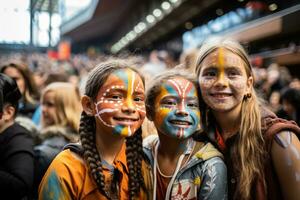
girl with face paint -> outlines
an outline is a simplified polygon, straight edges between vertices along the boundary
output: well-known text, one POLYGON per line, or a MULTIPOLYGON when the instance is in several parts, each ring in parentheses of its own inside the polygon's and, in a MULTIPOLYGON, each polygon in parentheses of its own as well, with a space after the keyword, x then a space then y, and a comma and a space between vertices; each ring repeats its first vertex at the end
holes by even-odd
POLYGON ((203 44, 200 50, 196 67, 196 73, 198 77, 201 95, 207 106, 203 120, 205 121, 207 135, 210 139, 219 149, 224 155, 228 171, 229 199, 240 199, 244 200, 253 199, 299 199, 300 193, 300 144, 299 140, 300 128, 293 122, 277 118, 276 115, 266 109, 258 98, 253 87, 254 79, 250 63, 247 55, 245 51, 237 42, 220 38, 216 38, 203 44))
POLYGON ((97 65, 90 73, 86 85, 85 94, 81 100, 83 111, 81 115, 79 132, 80 132, 81 145, 70 145, 61 153, 54 160, 46 173, 40 186, 39 197, 42 199, 150 199, 151 193, 147 191, 151 186, 150 169, 143 159, 142 138, 141 126, 146 114, 145 110, 144 81, 142 76, 126 62, 112 61, 97 65))
POLYGON ((158 76, 153 79, 153 83, 149 88, 147 93, 146 104, 147 116, 154 124, 158 133, 158 137, 151 135, 144 140, 144 150, 152 165, 154 177, 154 184, 153 199, 163 200, 176 199, 227 199, 226 169, 221 153, 214 148, 210 143, 197 141, 193 138, 200 135, 201 129, 200 117, 201 115, 195 79, 183 72, 177 72, 171 71, 158 76))

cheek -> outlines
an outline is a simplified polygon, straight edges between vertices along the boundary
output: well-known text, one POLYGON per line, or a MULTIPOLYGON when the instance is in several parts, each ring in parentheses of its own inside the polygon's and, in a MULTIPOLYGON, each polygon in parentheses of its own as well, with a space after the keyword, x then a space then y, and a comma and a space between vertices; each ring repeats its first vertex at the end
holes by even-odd
POLYGON ((199 80, 199 84, 202 90, 202 87, 204 89, 208 89, 212 87, 214 82, 214 80, 212 79, 206 80, 208 79, 200 78, 199 80))
POLYGON ((245 80, 237 79, 239 80, 231 80, 229 84, 231 85, 233 90, 239 95, 244 96, 245 92, 246 94, 247 85, 245 80))
POLYGON ((140 120, 142 123, 144 119, 145 119, 146 115, 145 109, 141 109, 137 112, 139 112, 140 120))
POLYGON ((98 108, 98 112, 101 112, 101 110, 108 109, 121 109, 121 107, 123 103, 120 101, 116 102, 110 101, 104 101, 104 102, 99 104, 97 108, 98 108))
POLYGON ((172 110, 169 108, 157 108, 155 112, 155 121, 154 119, 155 124, 156 124, 160 126, 164 123, 165 120, 168 115, 172 110))

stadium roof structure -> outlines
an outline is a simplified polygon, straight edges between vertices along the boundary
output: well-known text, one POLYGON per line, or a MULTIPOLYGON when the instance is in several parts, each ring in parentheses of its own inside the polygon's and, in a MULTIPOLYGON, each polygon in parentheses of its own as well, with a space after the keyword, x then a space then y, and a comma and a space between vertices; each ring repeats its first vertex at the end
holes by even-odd
MULTIPOLYGON (((270 8, 274 2, 282 9, 297 4, 297 0, 274 0, 258 1, 236 0, 144 0, 91 0, 90 5, 79 12, 73 17, 67 21, 63 22, 61 26, 61 34, 63 38, 67 38, 71 40, 73 46, 81 47, 85 47, 94 45, 110 51, 116 53, 123 49, 138 49, 146 48, 158 41, 165 40, 163 41, 171 40, 178 34, 180 39, 182 34, 196 26, 203 24, 222 15, 240 7, 244 7, 248 2, 263 2, 270 8)), ((38 6, 40 1, 46 7, 48 0, 37 0, 36 7, 41 8, 44 6, 38 6)), ((57 1, 53 6, 57 5, 57 1)))

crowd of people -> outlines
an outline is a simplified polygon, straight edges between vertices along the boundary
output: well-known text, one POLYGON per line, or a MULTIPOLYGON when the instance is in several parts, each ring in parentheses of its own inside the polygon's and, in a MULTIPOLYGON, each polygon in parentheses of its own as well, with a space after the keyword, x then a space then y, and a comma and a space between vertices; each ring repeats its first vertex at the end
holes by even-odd
POLYGON ((10 54, 0 57, 0 108, 1 112, 0 127, 0 186, 1 196, 5 199, 191 199, 208 199, 212 200, 229 199, 292 199, 298 199, 300 195, 300 80, 296 77, 292 77, 287 68, 274 63, 264 67, 252 61, 241 45, 237 41, 221 38, 215 38, 204 42, 200 49, 193 49, 183 53, 177 61, 166 51, 153 50, 149 55, 149 59, 139 55, 122 55, 116 58, 108 55, 73 55, 69 61, 54 60, 41 53, 21 54, 10 54))

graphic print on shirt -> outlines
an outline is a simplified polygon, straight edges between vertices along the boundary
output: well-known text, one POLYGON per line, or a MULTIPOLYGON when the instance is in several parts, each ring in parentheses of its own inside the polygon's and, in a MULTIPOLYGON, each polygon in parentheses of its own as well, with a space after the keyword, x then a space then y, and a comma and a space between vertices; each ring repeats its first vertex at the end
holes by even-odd
POLYGON ((175 184, 174 185, 172 191, 171 199, 174 200, 197 200, 197 186, 193 184, 193 181, 191 180, 186 179, 186 180, 181 181, 175 184))

